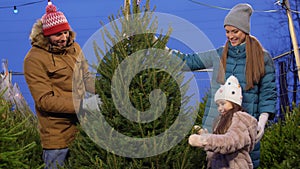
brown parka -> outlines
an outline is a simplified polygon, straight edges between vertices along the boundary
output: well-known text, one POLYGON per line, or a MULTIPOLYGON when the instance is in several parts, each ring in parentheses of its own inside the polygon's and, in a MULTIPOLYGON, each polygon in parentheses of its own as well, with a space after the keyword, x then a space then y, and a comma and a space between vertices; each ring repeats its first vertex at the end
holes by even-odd
POLYGON ((38 125, 42 147, 45 149, 55 149, 66 148, 74 138, 77 131, 76 125, 78 124, 78 119, 76 113, 79 109, 80 105, 80 100, 84 97, 85 91, 94 92, 94 79, 90 74, 88 70, 88 65, 85 59, 80 46, 75 41, 75 33, 71 30, 67 46, 63 48, 59 48, 50 44, 49 38, 43 35, 41 19, 37 21, 33 26, 30 37, 32 47, 28 52, 24 60, 24 75, 30 91, 35 103, 35 108, 38 119, 38 125))

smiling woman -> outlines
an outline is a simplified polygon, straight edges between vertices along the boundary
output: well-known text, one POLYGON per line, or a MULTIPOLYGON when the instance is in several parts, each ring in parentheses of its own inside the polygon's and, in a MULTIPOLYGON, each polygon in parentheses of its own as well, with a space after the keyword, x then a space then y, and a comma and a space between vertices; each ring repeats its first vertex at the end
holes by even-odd
POLYGON ((250 18, 253 10, 251 5, 243 3, 234 6, 226 16, 223 25, 225 29, 227 40, 224 46, 212 51, 217 51, 213 53, 210 51, 191 53, 186 54, 173 50, 173 54, 178 56, 183 59, 192 70, 204 69, 213 67, 213 77, 211 81, 211 89, 209 93, 202 122, 204 128, 206 128, 210 131, 212 131, 213 123, 218 116, 216 105, 213 103, 212 99, 219 85, 224 83, 225 79, 233 75, 239 80, 243 90, 243 106, 248 114, 259 120, 258 125, 258 133, 254 150, 250 152, 251 157, 254 169, 259 166, 260 146, 260 142, 259 142, 263 135, 266 122, 269 116, 273 118, 276 110, 277 90, 275 80, 275 69, 273 61, 268 51, 264 50, 260 42, 252 35, 250 35, 250 18))

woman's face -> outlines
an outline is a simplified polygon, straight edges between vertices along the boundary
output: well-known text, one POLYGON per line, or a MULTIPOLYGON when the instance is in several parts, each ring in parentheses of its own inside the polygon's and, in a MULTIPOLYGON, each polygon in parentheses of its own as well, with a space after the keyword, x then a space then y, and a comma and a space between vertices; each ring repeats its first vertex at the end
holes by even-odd
POLYGON ((223 99, 220 99, 216 101, 217 108, 218 112, 222 115, 225 115, 228 111, 232 109, 233 107, 232 103, 228 101, 223 99))
POLYGON ((235 27, 233 26, 227 25, 225 26, 226 36, 227 38, 230 42, 232 46, 237 46, 244 42, 245 42, 246 34, 242 31, 235 27))

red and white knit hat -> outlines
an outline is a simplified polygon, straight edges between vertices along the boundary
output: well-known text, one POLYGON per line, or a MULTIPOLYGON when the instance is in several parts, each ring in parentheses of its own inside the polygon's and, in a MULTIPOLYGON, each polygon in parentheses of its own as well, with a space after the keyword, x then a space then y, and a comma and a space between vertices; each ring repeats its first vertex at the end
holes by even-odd
POLYGON ((41 19, 42 20, 43 30, 44 35, 47 36, 55 34, 61 32, 61 31, 70 30, 70 25, 69 25, 67 20, 63 13, 59 11, 57 11, 56 6, 55 6, 50 2, 49 2, 46 8, 46 14, 43 15, 41 19))

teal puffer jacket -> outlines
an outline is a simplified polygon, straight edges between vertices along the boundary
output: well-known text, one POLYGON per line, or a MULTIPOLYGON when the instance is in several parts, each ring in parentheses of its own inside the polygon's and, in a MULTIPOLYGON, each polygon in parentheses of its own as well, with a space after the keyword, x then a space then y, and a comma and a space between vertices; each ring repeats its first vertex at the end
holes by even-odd
MULTIPOLYGON (((245 91, 246 81, 245 75, 246 61, 246 52, 245 43, 238 46, 233 46, 229 45, 228 54, 225 77, 227 79, 231 74, 237 77, 240 83, 243 90, 243 101, 242 105, 246 112, 258 119, 259 115, 265 112, 270 113, 271 118, 275 114, 276 106, 276 102, 277 96, 275 78, 275 69, 273 61, 271 57, 267 51, 264 51, 265 73, 264 77, 260 81, 259 83, 255 84, 251 90, 245 91)), ((216 91, 220 86, 216 81, 216 79, 218 72, 220 60, 220 56, 222 55, 223 47, 218 48, 218 49, 205 52, 189 54, 180 54, 172 52, 183 59, 190 70, 197 70, 201 69, 212 68, 213 70, 211 77, 211 88, 208 94, 208 99, 206 104, 205 111, 202 123, 202 127, 207 129, 211 132, 213 122, 215 118, 219 114, 217 110, 216 104, 214 102, 214 95, 216 91)), ((260 146, 259 142, 251 154, 251 157, 255 168, 259 166, 260 146)))

